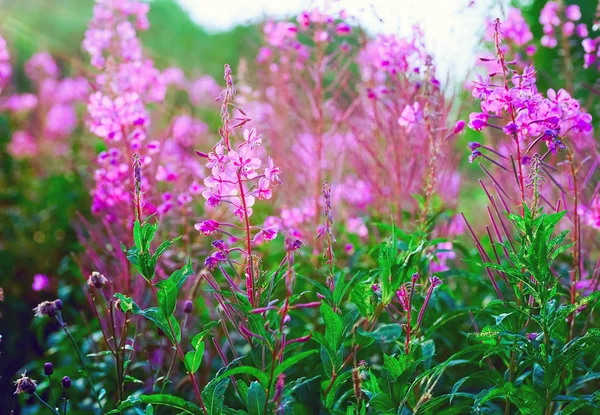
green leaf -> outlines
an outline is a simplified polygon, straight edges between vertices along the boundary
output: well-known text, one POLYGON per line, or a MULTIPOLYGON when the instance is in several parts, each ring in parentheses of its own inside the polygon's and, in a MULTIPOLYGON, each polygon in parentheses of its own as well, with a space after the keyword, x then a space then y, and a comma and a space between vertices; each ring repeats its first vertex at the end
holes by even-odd
POLYGON ((322 302, 320 309, 325 325, 325 338, 328 342, 332 351, 337 351, 340 347, 342 343, 342 335, 344 327, 342 320, 333 310, 328 304, 322 302))
POLYGON ((215 378, 208 383, 203 390, 201 395, 203 399, 208 415, 221 415, 223 408, 224 396, 226 391, 229 384, 229 378, 226 378, 218 380, 215 378))
POLYGON ((187 414, 198 415, 204 415, 204 414, 201 408, 194 404, 176 396, 164 394, 156 394, 154 395, 141 395, 137 397, 129 396, 127 400, 121 402, 117 408, 107 413, 107 415, 119 414, 124 410, 140 404, 145 404, 166 406, 174 408, 187 414))
POLYGON ((274 374, 273 378, 276 378, 286 370, 307 357, 316 353, 317 353, 317 349, 312 349, 314 350, 310 350, 292 355, 292 356, 287 358, 280 364, 275 368, 274 374))
POLYGON ((194 274, 191 259, 188 259, 188 262, 180 269, 173 272, 169 278, 171 280, 176 284, 177 290, 181 290, 181 288, 186 281, 190 276, 194 274))
POLYGON ((144 252, 149 252, 150 246, 158 228, 158 223, 152 224, 144 223, 142 227, 142 246, 141 250, 144 252))
POLYGON ((233 375, 240 374, 246 374, 254 377, 263 385, 267 385, 269 381, 269 378, 267 374, 257 368, 250 366, 242 366, 233 368, 227 370, 217 377, 216 379, 222 379, 233 375))
POLYGON ((249 415, 264 415, 264 413, 267 397, 262 385, 255 381, 250 384, 248 391, 248 398, 247 407, 249 415))
POLYGON ((114 296, 115 297, 120 300, 119 305, 122 311, 125 312, 132 312, 135 314, 140 314, 141 310, 139 306, 129 297, 128 297, 123 294, 119 293, 115 293, 114 296))
POLYGON ((162 312, 165 316, 170 317, 174 312, 176 308, 177 298, 178 293, 177 286, 170 278, 161 281, 155 284, 157 291, 158 302, 162 312))
POLYGON ((179 324, 173 316, 172 316, 167 320, 160 308, 155 307, 151 307, 141 311, 140 307, 130 298, 120 293, 115 293, 114 296, 120 300, 120 307, 123 312, 131 312, 136 315, 141 315, 152 322, 166 334, 173 344, 179 343, 181 339, 181 333, 179 324), (169 320, 173 329, 173 332, 169 324, 169 320))
POLYGON ((139 251, 143 251, 142 232, 142 227, 139 220, 135 220, 133 230, 134 243, 137 248, 139 251))
POLYGON ((218 321, 212 321, 208 323, 203 331, 193 337, 191 341, 191 344, 194 350, 193 352, 188 352, 185 356, 185 362, 187 370, 191 373, 195 373, 198 369, 201 363, 205 346, 202 342, 205 335, 210 332, 213 327, 219 324, 220 320, 218 321))
POLYGON ((185 364, 188 371, 193 374, 198 370, 201 364, 205 347, 204 343, 200 340, 200 342, 195 344, 193 342, 194 351, 186 353, 185 358, 185 364))
POLYGON ((401 337, 402 333, 402 327, 398 324, 380 324, 375 331, 369 332, 361 328, 358 328, 357 331, 361 336, 368 337, 382 342, 383 343, 390 343, 396 340, 401 337))
POLYGON ((158 259, 171 245, 180 239, 181 239, 181 236, 180 236, 172 240, 162 242, 156 250, 153 256, 154 259, 158 259))

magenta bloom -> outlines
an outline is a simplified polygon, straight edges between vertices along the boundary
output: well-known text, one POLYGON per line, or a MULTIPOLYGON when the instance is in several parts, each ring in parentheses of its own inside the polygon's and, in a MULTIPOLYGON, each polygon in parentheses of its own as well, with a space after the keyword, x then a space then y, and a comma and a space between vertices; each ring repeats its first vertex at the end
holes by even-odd
POLYGON ((580 20, 582 16, 581 11, 579 6, 574 4, 567 7, 566 6, 565 13, 566 17, 573 22, 579 21, 580 20))
POLYGON ((345 36, 350 34, 351 32, 351 27, 347 24, 343 22, 340 22, 336 27, 336 33, 340 36, 345 36))
POLYGON ((220 223, 217 221, 211 219, 198 223, 194 225, 195 229, 201 232, 206 236, 210 235, 214 233, 219 229, 220 223))
POLYGON ((11 76, 12 70, 10 63, 10 56, 5 39, 0 35, 0 92, 2 92, 2 88, 7 84, 11 76))
POLYGON ((456 123, 454 128, 453 131, 454 134, 457 134, 463 131, 465 127, 465 121, 463 120, 458 120, 456 123))
POLYGON ((47 275, 43 274, 35 274, 34 277, 32 285, 32 289, 37 292, 41 291, 47 288, 50 284, 49 278, 47 275))
POLYGON ((414 125, 422 121, 422 113, 420 110, 420 103, 416 102, 412 105, 406 105, 400 116, 398 120, 398 124, 403 127, 405 127, 407 131, 410 131, 414 125))
POLYGON ((474 112, 469 115, 470 122, 469 120, 469 127, 476 131, 480 131, 486 127, 488 126, 488 115, 485 113, 478 113, 474 112))

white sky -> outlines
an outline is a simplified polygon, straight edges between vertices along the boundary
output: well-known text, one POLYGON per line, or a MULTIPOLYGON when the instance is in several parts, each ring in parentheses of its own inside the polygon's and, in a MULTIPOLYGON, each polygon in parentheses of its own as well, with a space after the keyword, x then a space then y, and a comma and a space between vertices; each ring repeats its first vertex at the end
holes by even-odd
MULTIPOLYGON (((349 15, 356 17, 362 26, 372 33, 407 33, 413 24, 419 23, 425 33, 427 45, 436 59, 440 75, 449 73, 454 81, 461 81, 472 66, 475 58, 475 47, 481 35, 485 17, 493 13, 491 4, 499 2, 495 0, 337 0, 337 8, 347 9, 349 15)), ((223 3, 212 0, 178 0, 183 7, 188 10, 193 20, 210 30, 216 31, 227 29, 237 24, 260 20, 267 16, 283 17, 296 16, 300 11, 310 9, 316 2, 309 0, 223 0, 223 3)))

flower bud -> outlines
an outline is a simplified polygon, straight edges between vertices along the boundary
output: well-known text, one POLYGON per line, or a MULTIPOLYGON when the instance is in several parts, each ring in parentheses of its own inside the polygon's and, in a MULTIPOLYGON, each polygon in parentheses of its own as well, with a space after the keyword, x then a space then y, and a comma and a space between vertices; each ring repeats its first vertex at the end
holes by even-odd
POLYGON ((63 388, 68 389, 70 388, 72 383, 70 378, 68 376, 64 376, 66 377, 63 377, 61 383, 63 388))
POLYGON ((93 271, 88 278, 87 283, 90 287, 93 287, 99 289, 105 286, 108 282, 108 281, 104 275, 97 271, 93 271))
POLYGON ((49 376, 53 374, 53 367, 52 363, 48 362, 47 361, 44 365, 44 374, 47 376, 49 376))
POLYGON ((184 303, 184 313, 189 314, 191 314, 193 310, 193 305, 192 301, 188 300, 184 303))

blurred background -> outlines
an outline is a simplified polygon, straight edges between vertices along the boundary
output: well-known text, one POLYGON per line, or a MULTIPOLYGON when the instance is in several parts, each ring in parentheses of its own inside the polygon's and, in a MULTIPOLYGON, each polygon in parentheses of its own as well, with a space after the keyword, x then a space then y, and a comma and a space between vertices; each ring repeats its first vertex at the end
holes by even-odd
MULTIPOLYGON (((51 156, 35 163, 16 159, 8 149, 11 133, 6 116, 0 113, 0 286, 4 291, 4 302, 0 302, 0 403, 0 414, 16 408, 12 384, 15 372, 32 360, 43 356, 46 327, 32 320, 32 308, 41 301, 57 295, 68 299, 82 309, 87 307, 82 293, 71 292, 71 286, 85 281, 78 271, 77 256, 82 249, 73 226, 78 215, 89 217, 91 199, 87 189, 83 187, 83 178, 87 173, 76 165, 42 170, 36 163, 57 163, 51 156)), ((235 74, 241 61, 254 59, 261 44, 261 25, 266 17, 289 18, 310 7, 312 2, 300 0, 279 1, 275 0, 229 0, 223 3, 198 0, 153 0, 149 14, 151 28, 140 36, 147 54, 159 69, 175 66, 181 68, 189 79, 208 75, 220 81, 224 63, 231 63, 235 74)), ((408 33, 416 22, 423 28, 427 45, 436 59, 439 72, 451 90, 460 88, 471 72, 486 17, 496 17, 508 3, 494 0, 341 0, 340 4, 352 16, 361 16, 354 22, 370 33, 408 33)), ((24 63, 36 52, 45 50, 55 57, 59 66, 73 74, 84 72, 88 59, 80 47, 93 6, 93 0, 0 0, 0 31, 7 41, 11 54, 15 90, 26 91, 32 87, 23 70, 24 63)), ((542 29, 537 19, 544 1, 521 1, 525 17, 537 38, 542 29)), ((556 50, 543 49, 535 56, 536 66, 541 69, 555 58, 556 50)), ((595 2, 590 0, 578 2, 591 21, 595 2)), ((540 90, 551 76, 551 70, 540 77, 540 90)), ((81 128, 79 140, 85 140, 89 133, 81 128)), ((463 193, 463 198, 468 201, 471 195, 463 193)))

